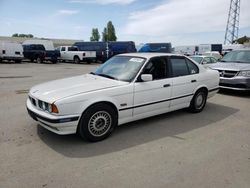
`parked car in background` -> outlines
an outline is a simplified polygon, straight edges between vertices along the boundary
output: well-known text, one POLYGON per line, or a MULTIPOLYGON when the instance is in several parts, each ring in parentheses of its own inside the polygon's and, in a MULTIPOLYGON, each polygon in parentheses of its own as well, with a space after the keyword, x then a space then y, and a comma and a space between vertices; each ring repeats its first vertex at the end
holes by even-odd
POLYGON ((138 51, 139 52, 155 52, 170 53, 172 52, 172 47, 171 43, 147 43, 143 45, 138 51))
POLYGON ((11 61, 15 61, 16 63, 20 63, 22 61, 23 57, 23 48, 21 44, 19 43, 3 41, 0 41, 0 62, 2 62, 4 60, 11 61))
POLYGON ((214 63, 216 64, 211 65, 211 69, 218 70, 220 74, 220 88, 223 88, 235 90, 250 90, 250 49, 243 49, 241 50, 235 50, 228 53, 221 59, 219 63, 214 63))
POLYGON ((104 139, 110 135, 116 126, 129 122, 188 107, 191 112, 201 112, 205 106, 207 98, 215 95, 218 89, 219 79, 219 72, 211 69, 207 69, 186 57, 181 55, 162 53, 128 53, 115 56, 110 59, 95 71, 84 75, 53 81, 35 86, 30 89, 26 105, 28 112, 32 118, 45 128, 57 134, 69 134, 78 133, 85 139, 89 141, 99 141, 104 139))
POLYGON ((72 46, 77 46, 80 51, 96 51, 96 59, 99 61, 104 62, 115 55, 123 53, 136 52, 136 50, 134 42, 130 41, 116 41, 114 42, 77 42, 72 46))
POLYGON ((37 63, 41 63, 44 61, 50 61, 53 63, 57 63, 57 60, 60 56, 60 52, 56 50, 55 49, 52 41, 48 40, 27 40, 23 42, 24 56, 27 60, 28 59, 33 62, 35 59, 37 63))
POLYGON ((74 46, 61 46, 56 49, 59 50, 60 54, 60 58, 58 59, 65 61, 72 61, 77 64, 83 61, 89 63, 90 63, 96 59, 96 51, 79 51, 78 47, 74 46))
POLYGON ((190 58, 200 64, 205 65, 203 66, 208 67, 212 64, 217 62, 217 58, 216 60, 215 58, 211 56, 206 56, 197 55, 193 56, 190 56, 190 58))
POLYGON ((132 41, 118 41, 114 42, 108 42, 109 49, 111 52, 111 57, 116 55, 126 53, 130 53, 137 52, 135 45, 136 44, 132 41))
POLYGON ((111 53, 110 49, 107 49, 110 47, 108 47, 106 42, 77 42, 72 45, 78 47, 79 50, 82 51, 96 51, 96 60, 103 62, 107 60, 111 55, 111 53))

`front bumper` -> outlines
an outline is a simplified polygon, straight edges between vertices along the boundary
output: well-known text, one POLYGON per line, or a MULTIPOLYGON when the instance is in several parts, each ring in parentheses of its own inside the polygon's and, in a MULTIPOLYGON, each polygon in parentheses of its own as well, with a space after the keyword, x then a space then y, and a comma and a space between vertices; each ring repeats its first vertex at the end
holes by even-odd
POLYGON ((220 77, 220 82, 219 84, 220 88, 235 90, 247 91, 250 90, 250 78, 246 77, 236 76, 232 78, 230 78, 220 77))
POLYGON ((73 134, 75 134, 77 130, 77 127, 80 115, 60 116, 56 116, 45 112, 40 110, 33 106, 33 105, 28 98, 26 104, 26 105, 29 115, 43 127, 49 130, 50 131, 60 135, 73 134))

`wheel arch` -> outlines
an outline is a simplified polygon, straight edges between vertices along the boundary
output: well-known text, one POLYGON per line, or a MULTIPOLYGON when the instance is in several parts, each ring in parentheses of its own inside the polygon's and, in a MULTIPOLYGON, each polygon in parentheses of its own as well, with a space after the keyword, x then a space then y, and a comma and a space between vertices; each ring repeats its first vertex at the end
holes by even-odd
POLYGON ((119 112, 117 106, 112 102, 108 100, 103 100, 101 101, 96 101, 89 104, 88 104, 86 108, 84 108, 83 112, 82 112, 78 122, 78 126, 76 127, 79 127, 79 125, 84 114, 88 109, 97 104, 106 104, 112 107, 114 110, 115 111, 117 120, 118 120, 119 116, 119 112))
POLYGON ((197 93, 197 91, 201 90, 205 90, 207 95, 208 95, 208 87, 204 85, 202 85, 198 87, 194 90, 193 94, 197 93))
POLYGON ((73 57, 73 61, 76 57, 77 58, 80 60, 80 59, 79 55, 74 55, 73 57))

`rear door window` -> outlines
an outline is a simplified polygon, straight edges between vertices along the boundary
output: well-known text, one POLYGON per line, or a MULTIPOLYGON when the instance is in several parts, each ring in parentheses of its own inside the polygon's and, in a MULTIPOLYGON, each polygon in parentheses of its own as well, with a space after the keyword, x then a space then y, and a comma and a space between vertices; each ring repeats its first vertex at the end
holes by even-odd
POLYGON ((172 77, 176 77, 188 75, 190 74, 189 71, 186 61, 184 57, 170 57, 170 62, 172 70, 172 77))

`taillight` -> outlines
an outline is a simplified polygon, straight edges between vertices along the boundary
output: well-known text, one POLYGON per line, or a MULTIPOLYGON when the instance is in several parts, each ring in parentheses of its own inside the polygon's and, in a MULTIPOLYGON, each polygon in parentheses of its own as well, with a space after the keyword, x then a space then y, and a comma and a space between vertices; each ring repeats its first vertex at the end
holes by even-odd
POLYGON ((85 56, 85 53, 81 54, 84 56, 85 56))

